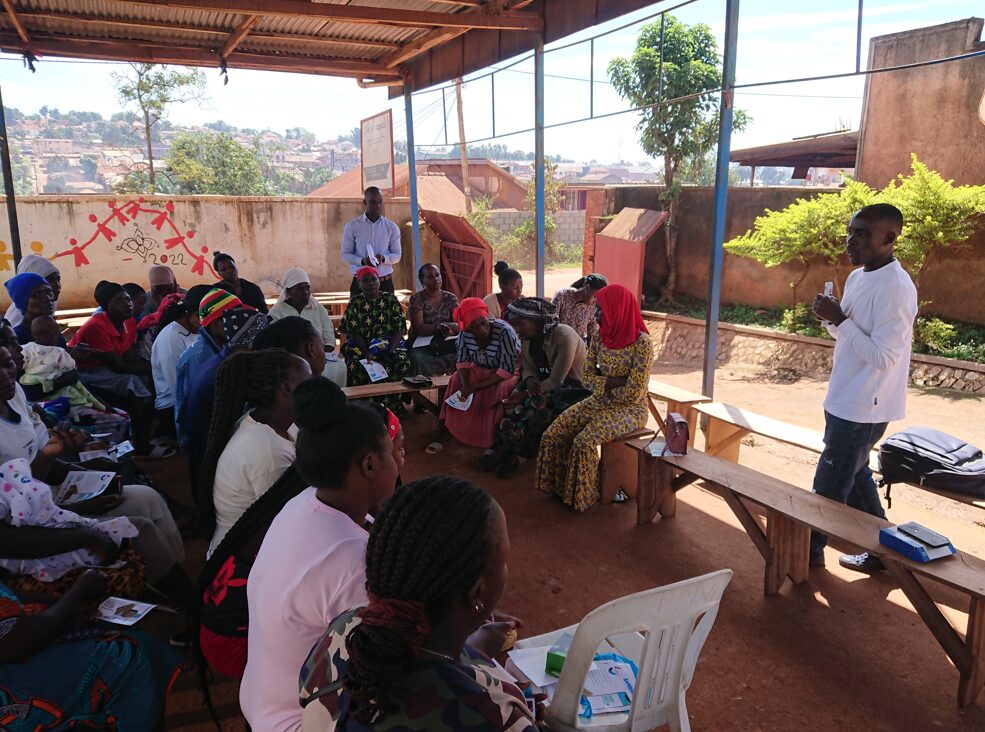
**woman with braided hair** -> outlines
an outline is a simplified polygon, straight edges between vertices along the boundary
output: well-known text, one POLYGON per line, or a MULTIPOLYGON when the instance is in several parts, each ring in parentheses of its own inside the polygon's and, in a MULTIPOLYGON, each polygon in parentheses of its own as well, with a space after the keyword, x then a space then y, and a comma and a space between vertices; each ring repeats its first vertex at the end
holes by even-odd
POLYGON ((451 476, 433 476, 406 485, 384 505, 371 530, 366 553, 366 586, 369 604, 340 615, 309 656, 301 675, 304 730, 361 732, 391 730, 522 732, 536 729, 536 723, 513 679, 491 661, 487 652, 497 653, 503 645, 481 648, 477 634, 502 597, 506 579, 509 542, 503 509, 483 490, 467 480, 451 476))
POLYGON ((294 442, 297 432, 291 411, 291 399, 297 385, 312 376, 308 362, 286 350, 272 349, 232 354, 217 371, 215 399, 208 442, 203 461, 202 488, 211 491, 211 500, 201 501, 203 529, 212 537, 207 553, 208 557, 239 518, 257 499, 264 494, 294 461, 294 442), (244 413, 247 405, 253 407, 244 413))
POLYGON ((370 405, 348 401, 340 387, 320 376, 299 384, 291 404, 298 430, 295 467, 310 487, 288 502, 271 523, 252 567, 247 588, 249 618, 247 663, 240 690, 240 706, 252 729, 268 731, 300 730, 302 711, 298 703, 298 674, 308 653, 334 618, 349 608, 365 604, 365 553, 368 536, 364 523, 394 491, 398 472, 390 430, 380 415, 370 405))

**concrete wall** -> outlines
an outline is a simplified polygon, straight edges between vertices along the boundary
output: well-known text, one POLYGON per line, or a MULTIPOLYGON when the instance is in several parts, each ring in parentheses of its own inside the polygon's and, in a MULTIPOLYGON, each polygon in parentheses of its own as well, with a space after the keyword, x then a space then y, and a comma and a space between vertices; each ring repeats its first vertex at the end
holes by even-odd
MULTIPOLYGON (((150 197, 138 199, 103 196, 53 197, 18 198, 17 204, 23 254, 34 253, 51 258, 62 273, 63 288, 59 308, 91 307, 93 290, 99 279, 146 284, 149 265, 162 262, 172 267, 181 286, 217 281, 210 264, 214 250, 229 252, 236 260, 242 277, 259 283, 268 295, 277 294, 273 282, 291 267, 302 267, 309 273, 315 291, 347 290, 352 277, 339 252, 344 223, 362 212, 361 199, 187 197, 150 197)), ((416 286, 409 221, 409 200, 389 199, 385 214, 402 226, 403 257, 397 268, 395 284, 398 289, 416 286)), ((0 280, 12 271, 7 219, 0 215, 0 280)), ((6 308, 6 293, 0 290, 0 298, 6 308)))
MULTIPOLYGON (((875 187, 882 188, 899 173, 910 171, 910 152, 916 153, 922 162, 957 184, 985 184, 985 124, 979 120, 979 106, 985 93, 985 56, 971 59, 867 76, 857 168, 858 178, 875 187)), ((875 38, 870 41, 868 68, 874 69, 960 55, 985 48, 981 40, 984 21, 980 18, 969 19, 875 38)))
MULTIPOLYGON (((920 300, 930 302, 926 311, 968 322, 985 323, 985 299, 981 294, 985 273, 985 230, 970 240, 967 246, 943 255, 932 263, 924 276, 920 300)), ((682 192, 678 220, 678 293, 700 299, 706 298, 712 233, 713 189, 706 187, 685 187, 682 192)), ((760 307, 789 306, 792 300, 790 284, 800 278, 803 265, 795 264, 767 268, 753 260, 725 254, 721 302, 746 304, 760 307)), ((747 231, 766 209, 781 210, 800 197, 815 195, 833 190, 777 187, 769 188, 729 188, 726 231, 726 241, 747 231)), ((616 212, 625 207, 658 208, 659 186, 620 186, 608 188, 603 211, 616 212)), ((644 271, 644 294, 656 296, 667 271, 663 235, 659 230, 648 244, 644 271)), ((800 286, 797 299, 805 303, 829 281, 843 282, 851 268, 845 259, 838 271, 822 262, 813 263, 808 277, 800 286)), ((586 247, 584 271, 591 271, 590 253, 586 247)))
MULTIPOLYGON (((556 212, 553 217, 557 226, 556 233, 556 239, 564 243, 573 244, 579 244, 583 242, 586 222, 585 212, 577 210, 562 210, 556 212)), ((507 209, 498 209, 490 212, 490 222, 495 229, 504 234, 511 233, 533 215, 529 212, 507 209)))

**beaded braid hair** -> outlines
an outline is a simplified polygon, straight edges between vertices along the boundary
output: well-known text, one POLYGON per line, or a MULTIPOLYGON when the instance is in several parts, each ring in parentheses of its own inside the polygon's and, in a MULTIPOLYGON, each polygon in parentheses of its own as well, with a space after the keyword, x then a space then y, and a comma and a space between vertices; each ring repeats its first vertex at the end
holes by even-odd
POLYGON ((468 480, 452 476, 433 476, 409 483, 384 504, 370 532, 366 557, 366 586, 371 603, 360 612, 361 623, 350 632, 346 640, 349 657, 345 687, 357 719, 366 724, 393 708, 388 688, 404 674, 433 626, 446 618, 456 600, 464 595, 483 573, 493 551, 490 527, 495 503, 485 491, 468 480))
POLYGON ((202 486, 208 487, 208 497, 201 501, 200 510, 202 527, 206 536, 211 536, 216 526, 215 509, 212 494, 218 460, 233 434, 237 422, 243 415, 246 405, 265 407, 273 403, 277 389, 288 380, 298 357, 283 349, 264 350, 235 353, 225 360, 217 371, 214 403, 207 445, 203 460, 202 486))

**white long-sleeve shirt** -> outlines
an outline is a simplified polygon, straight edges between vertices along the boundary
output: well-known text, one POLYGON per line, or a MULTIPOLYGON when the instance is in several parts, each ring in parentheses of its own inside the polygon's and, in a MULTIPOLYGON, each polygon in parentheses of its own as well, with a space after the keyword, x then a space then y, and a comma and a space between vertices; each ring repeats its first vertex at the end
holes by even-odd
POLYGON ((847 317, 839 326, 828 325, 828 330, 837 340, 834 353, 834 363, 824 404, 825 411, 844 420, 865 424, 885 423, 901 419, 905 416, 906 391, 908 387, 913 325, 917 312, 917 293, 913 282, 897 260, 871 272, 858 268, 847 277, 841 308, 847 317))
POLYGON ((402 252, 399 227, 392 221, 383 216, 373 223, 364 214, 344 224, 342 246, 342 258, 348 264, 353 275, 363 266, 362 259, 367 257, 368 246, 372 247, 374 254, 385 256, 385 261, 376 268, 381 277, 392 275, 394 265, 400 261, 402 252))
POLYGON ((175 406, 178 358, 199 338, 197 333, 188 331, 179 323, 175 321, 164 327, 154 340, 151 352, 151 364, 156 393, 155 408, 160 410, 175 406))

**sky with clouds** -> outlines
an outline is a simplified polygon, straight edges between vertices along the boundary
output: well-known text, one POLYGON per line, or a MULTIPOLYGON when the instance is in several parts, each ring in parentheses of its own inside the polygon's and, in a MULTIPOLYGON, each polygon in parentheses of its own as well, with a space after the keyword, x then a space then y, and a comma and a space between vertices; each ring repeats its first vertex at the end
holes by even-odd
MULTIPOLYGON (((176 105, 170 115, 174 123, 197 124, 220 119, 239 127, 268 128, 283 132, 287 127, 304 126, 325 140, 356 127, 361 119, 392 106, 396 140, 405 137, 403 101, 389 102, 385 89, 360 90, 352 80, 232 69, 225 87, 217 70, 206 69, 210 99, 206 105, 176 105)), ((848 72, 855 69, 857 0, 744 0, 741 5, 737 59, 738 84, 848 72)), ((737 93, 736 103, 753 117, 752 125, 734 137, 733 147, 748 147, 858 125, 864 84, 862 77, 764 87, 737 93)), ((19 58, 0 55, 0 81, 5 105, 31 114, 43 106, 101 112, 106 117, 120 109, 111 76, 119 64, 42 60, 35 75, 24 69, 19 58)), ((636 115, 631 113, 547 129, 545 137, 546 152, 581 161, 641 162, 647 158, 636 142, 636 115)), ((545 121, 549 126, 589 115, 589 78, 593 64, 587 42, 545 55, 545 121)), ((983 15, 985 4, 980 0, 897 1, 865 0, 863 20, 863 67, 870 37, 983 15)), ((594 41, 594 110, 596 115, 627 109, 606 81, 605 69, 612 58, 632 55, 640 23, 663 7, 678 4, 671 1, 617 19, 549 46, 548 50, 618 28, 594 41)), ((495 141, 514 149, 533 150, 533 134, 506 134, 533 127, 533 63, 530 59, 496 75, 495 141)), ((482 73, 466 79, 463 94, 467 140, 476 140, 493 135, 490 78, 482 73)), ((415 95, 415 132, 417 145, 442 145, 445 140, 445 118, 440 91, 415 95)), ((725 0, 699 0, 674 12, 682 22, 708 24, 722 44, 725 0)), ((453 92, 446 95, 448 141, 458 141, 453 92)))

